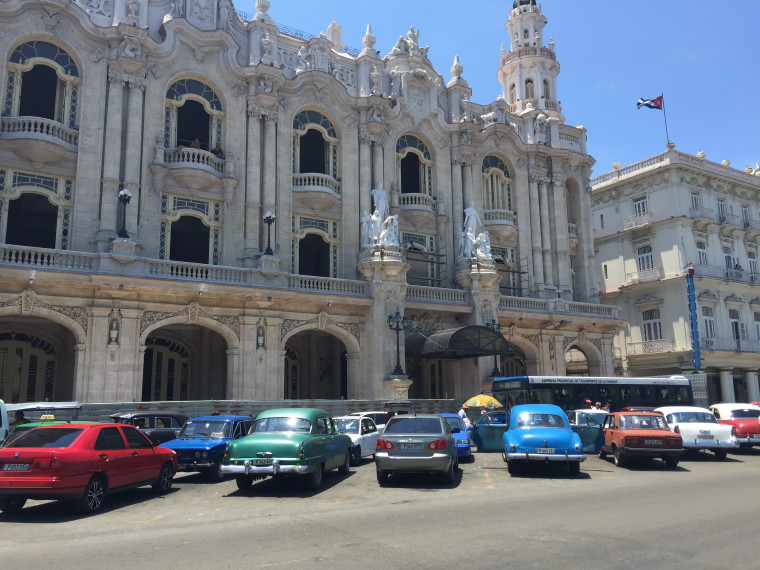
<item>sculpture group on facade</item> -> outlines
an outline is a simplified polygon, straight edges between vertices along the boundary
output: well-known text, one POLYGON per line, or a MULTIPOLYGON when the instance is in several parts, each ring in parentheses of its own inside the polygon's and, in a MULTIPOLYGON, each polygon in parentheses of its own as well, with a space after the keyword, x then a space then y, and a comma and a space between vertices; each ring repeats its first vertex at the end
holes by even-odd
POLYGON ((370 215, 365 211, 361 219, 361 231, 362 247, 371 247, 376 245, 387 246, 399 246, 398 215, 389 215, 387 199, 387 195, 381 183, 378 187, 372 190, 371 193, 375 206, 374 212, 370 215))
POLYGON ((490 237, 488 231, 484 231, 477 233, 478 225, 482 226, 482 222, 472 202, 464 211, 465 217, 462 231, 458 234, 458 259, 468 259, 473 257, 480 258, 491 258, 491 252, 490 237))

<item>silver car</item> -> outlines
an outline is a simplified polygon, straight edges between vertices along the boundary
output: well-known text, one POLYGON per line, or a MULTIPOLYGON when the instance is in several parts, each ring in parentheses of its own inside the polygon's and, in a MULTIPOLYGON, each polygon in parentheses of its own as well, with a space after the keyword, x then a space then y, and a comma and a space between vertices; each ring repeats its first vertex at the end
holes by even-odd
POLYGON ((443 474, 446 483, 453 483, 455 471, 458 467, 458 454, 452 431, 445 419, 438 415, 427 414, 423 415, 397 415, 390 419, 377 443, 375 458, 378 484, 382 485, 387 482, 391 474, 397 472, 431 472, 443 474))

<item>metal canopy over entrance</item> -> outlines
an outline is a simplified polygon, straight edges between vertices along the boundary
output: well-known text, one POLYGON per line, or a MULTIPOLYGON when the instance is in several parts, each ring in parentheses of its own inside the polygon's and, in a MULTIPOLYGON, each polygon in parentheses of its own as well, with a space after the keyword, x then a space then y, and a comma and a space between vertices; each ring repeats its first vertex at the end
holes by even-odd
POLYGON ((406 335, 405 343, 406 357, 417 357, 451 359, 460 359, 496 355, 508 354, 512 352, 503 335, 484 326, 466 326, 446 330, 436 331, 428 335, 418 332, 406 335))

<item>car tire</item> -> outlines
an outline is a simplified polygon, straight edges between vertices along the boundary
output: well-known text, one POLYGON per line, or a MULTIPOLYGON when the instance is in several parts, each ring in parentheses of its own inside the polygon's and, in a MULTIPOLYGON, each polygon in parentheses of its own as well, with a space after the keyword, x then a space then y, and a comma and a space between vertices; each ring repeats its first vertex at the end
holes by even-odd
POLYGON ((316 491, 321 487, 323 478, 324 471, 324 467, 322 463, 318 463, 313 471, 307 475, 308 489, 316 491))
POLYGON ((518 473, 520 468, 520 466, 517 461, 513 460, 509 461, 507 461, 507 469, 510 475, 514 475, 518 473))
POLYGON ((388 482, 390 477, 390 472, 380 471, 379 470, 375 473, 377 474, 377 479, 378 483, 380 486, 384 486, 388 482))
POLYGON ((345 455, 344 463, 338 468, 338 473, 344 476, 349 474, 350 470, 351 450, 347 448, 345 455))
POLYGON ((23 507, 27 500, 26 498, 9 497, 0 499, 0 511, 11 513, 19 512, 23 507))
POLYGON ((100 510, 103 506, 107 490, 106 484, 102 478, 98 476, 94 476, 89 481, 82 495, 77 502, 77 506, 81 513, 92 514, 100 510))
POLYGON ((568 463, 568 467, 570 475, 575 476, 579 475, 580 471, 580 462, 576 461, 573 461, 568 463))
POLYGON ((665 457, 663 458, 668 468, 673 469, 677 468, 679 461, 680 460, 676 457, 665 457))
POLYGON ((455 477, 455 470, 458 468, 454 461, 452 461, 448 469, 443 474, 444 482, 450 485, 454 483, 455 477))
POLYGON ((361 446, 357 445, 351 449, 351 464, 355 466, 359 464, 361 460, 361 446))
POLYGON ((215 462, 213 467, 208 470, 206 474, 208 479, 211 481, 216 482, 222 481, 226 475, 221 471, 221 469, 223 458, 221 455, 215 462))
POLYGON ((167 463, 162 466, 156 481, 152 486, 153 490, 159 493, 164 493, 169 492, 173 484, 173 471, 170 463, 167 463))
POLYGON ((726 460, 728 452, 724 449, 718 449, 720 450, 716 450, 713 452, 717 460, 722 460, 720 461, 726 460))
POLYGON ((237 488, 242 491, 249 490, 252 486, 254 479, 252 475, 237 475, 235 479, 236 481, 237 488))
POLYGON ((601 450, 599 452, 599 458, 603 460, 607 457, 607 453, 605 451, 601 450))
POLYGON ((626 458, 621 454, 619 448, 615 447, 613 447, 613 452, 614 464, 618 467, 623 467, 626 462, 626 458))

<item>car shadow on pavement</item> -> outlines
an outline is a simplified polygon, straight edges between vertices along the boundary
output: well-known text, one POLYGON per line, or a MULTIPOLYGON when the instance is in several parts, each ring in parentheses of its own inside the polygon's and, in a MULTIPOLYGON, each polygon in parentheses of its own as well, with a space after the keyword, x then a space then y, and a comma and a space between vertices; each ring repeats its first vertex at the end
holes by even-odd
POLYGON ((395 488, 402 487, 434 491, 435 490, 455 488, 461 484, 463 473, 461 467, 455 470, 453 483, 446 483, 443 476, 436 473, 393 473, 387 481, 382 486, 395 488))
POLYGON ((725 463, 742 463, 743 461, 741 455, 735 456, 729 455, 724 459, 718 459, 712 452, 700 450, 701 451, 688 452, 681 456, 680 462, 693 463, 708 463, 712 462, 725 463))
POLYGON ((307 477, 296 475, 282 475, 275 477, 267 477, 262 480, 254 481, 252 486, 246 490, 235 489, 234 491, 221 496, 225 497, 246 497, 257 498, 261 497, 274 498, 306 498, 318 495, 328 490, 355 475, 353 470, 346 475, 342 475, 335 471, 331 471, 324 473, 321 486, 317 491, 307 488, 307 477))
POLYGON ((64 523, 92 516, 96 517, 103 514, 131 506, 135 506, 147 501, 159 501, 172 495, 179 490, 173 487, 170 491, 160 494, 149 487, 142 487, 112 494, 106 496, 103 506, 99 511, 89 514, 79 512, 74 501, 67 500, 33 501, 27 502, 23 509, 17 512, 0 512, 0 522, 27 523, 64 523))
POLYGON ((610 460, 609 462, 612 467, 616 469, 624 469, 630 471, 660 471, 683 472, 690 472, 691 470, 683 465, 682 460, 679 460, 679 464, 675 468, 671 468, 662 460, 658 458, 634 457, 636 458, 628 458, 622 467, 615 467, 613 462, 610 460))
MULTIPOLYGON (((583 466, 578 474, 571 474, 568 469, 568 466, 562 463, 552 463, 530 462, 520 466, 516 472, 512 474, 512 478, 561 479, 590 480, 592 476, 588 473, 583 471, 583 466)), ((504 470, 508 469, 505 463, 504 470)))

